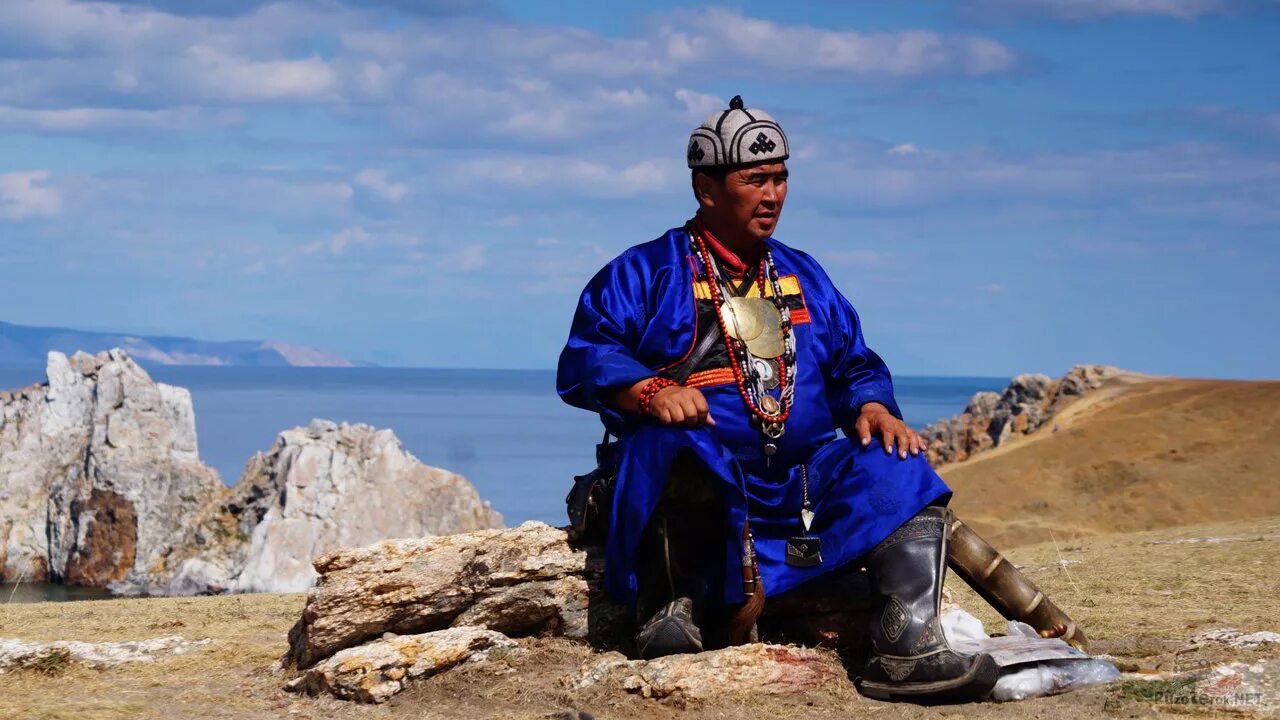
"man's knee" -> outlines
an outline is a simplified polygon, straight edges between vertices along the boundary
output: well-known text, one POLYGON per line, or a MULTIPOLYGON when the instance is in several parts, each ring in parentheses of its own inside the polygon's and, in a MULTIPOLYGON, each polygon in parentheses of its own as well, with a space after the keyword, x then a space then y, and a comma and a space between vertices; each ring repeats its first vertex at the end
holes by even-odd
POLYGON ((673 502, 688 506, 707 506, 714 505, 717 499, 714 476, 711 470, 689 450, 683 450, 677 453, 669 470, 667 481, 662 497, 664 502, 673 502))

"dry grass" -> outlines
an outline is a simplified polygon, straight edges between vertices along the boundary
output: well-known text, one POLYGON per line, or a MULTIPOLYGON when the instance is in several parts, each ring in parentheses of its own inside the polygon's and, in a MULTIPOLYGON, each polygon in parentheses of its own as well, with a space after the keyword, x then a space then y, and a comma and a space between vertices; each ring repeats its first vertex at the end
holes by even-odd
MULTIPOLYGON (((1280 517, 1161 530, 1037 544, 1015 549, 1005 554, 1078 622, 1092 639, 1111 640, 1138 635, 1175 641, 1201 629, 1231 626, 1246 632, 1276 629, 1280 598, 1280 517), (1241 538, 1233 542, 1166 544, 1150 544, 1159 541, 1206 537, 1241 538)), ((959 581, 950 582, 959 602, 986 622, 989 630, 1002 629, 1003 621, 959 581)))
MULTIPOLYGON (((101 720, 112 718, 362 718, 541 717, 573 707, 602 717, 689 718, 771 717, 786 714, 817 718, 882 716, 887 709, 893 717, 1054 718, 1213 713, 1212 709, 1154 706, 1132 693, 1103 689, 1010 705, 931 708, 886 705, 860 698, 845 681, 814 695, 795 698, 723 698, 713 703, 645 700, 610 687, 574 693, 559 682, 591 657, 588 649, 560 638, 525 641, 525 650, 491 666, 463 667, 415 684, 383 706, 364 706, 330 699, 299 697, 279 690, 284 678, 269 675, 268 667, 285 648, 285 634, 300 613, 306 598, 303 594, 140 599, 6 605, 0 616, 0 636, 42 641, 70 639, 93 641, 136 639, 172 634, 216 640, 188 655, 97 671, 74 663, 48 674, 29 670, 0 675, 0 717, 101 720)), ((1138 668, 1167 669, 1167 663, 1221 662, 1224 654, 1174 654, 1190 633, 1204 628, 1230 626, 1246 631, 1274 630, 1280 591, 1274 572, 1280 565, 1280 518, 1112 536, 1016 548, 1007 554, 1084 626, 1099 648, 1138 668), (1205 536, 1245 538, 1237 542, 1152 545, 1150 541, 1205 536), (1075 561, 1063 571, 1059 559, 1075 561)), ((955 588, 960 601, 998 629, 998 617, 962 588, 955 588)), ((1261 657, 1263 651, 1235 652, 1234 658, 1261 657)))
POLYGON ((1280 430, 1280 382, 1161 379, 1127 385, 1119 384, 1086 396, 1035 434, 938 470, 956 492, 953 505, 962 519, 1001 548, 1050 541, 1052 532, 1060 542, 1076 538, 1230 520, 1280 516, 1280 445, 1272 440, 1280 430))

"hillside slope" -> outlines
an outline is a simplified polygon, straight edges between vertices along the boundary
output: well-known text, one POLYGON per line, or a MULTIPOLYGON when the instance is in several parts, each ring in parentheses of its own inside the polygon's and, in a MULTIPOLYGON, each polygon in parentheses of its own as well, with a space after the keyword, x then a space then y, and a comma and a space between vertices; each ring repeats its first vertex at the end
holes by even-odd
POLYGON ((1160 378, 1137 383, 1115 382, 1077 401, 1035 433, 957 463, 940 466, 939 471, 956 492, 953 505, 958 514, 999 547, 1115 532, 1126 532, 1231 519, 1280 515, 1280 446, 1274 439, 1280 429, 1280 381, 1221 381, 1160 378))
POLYGON ((94 354, 116 348, 123 349, 137 360, 149 365, 203 365, 345 367, 363 366, 369 364, 356 362, 327 351, 305 346, 260 340, 211 341, 185 337, 157 336, 79 330, 69 328, 26 326, 0 321, 0 363, 15 364, 43 364, 48 353, 54 351, 72 354, 78 350, 94 354))

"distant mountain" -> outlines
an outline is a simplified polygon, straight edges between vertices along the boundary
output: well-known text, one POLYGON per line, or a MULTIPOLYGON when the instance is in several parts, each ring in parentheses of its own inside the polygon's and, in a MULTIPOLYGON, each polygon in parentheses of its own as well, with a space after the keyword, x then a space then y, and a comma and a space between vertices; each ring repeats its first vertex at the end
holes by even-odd
POLYGON ((258 340, 212 341, 181 337, 147 336, 85 331, 66 328, 23 326, 0 321, 0 364, 44 363, 48 352, 54 350, 70 354, 78 350, 95 353, 114 348, 120 348, 145 365, 298 366, 351 367, 368 366, 372 363, 355 362, 330 352, 310 347, 258 340))

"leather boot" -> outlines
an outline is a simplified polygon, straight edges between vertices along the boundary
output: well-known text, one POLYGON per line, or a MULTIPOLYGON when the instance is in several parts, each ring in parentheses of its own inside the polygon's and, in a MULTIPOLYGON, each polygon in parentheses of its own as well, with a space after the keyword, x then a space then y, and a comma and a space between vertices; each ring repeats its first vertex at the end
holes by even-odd
POLYGON ((940 624, 941 596, 946 568, 951 510, 933 506, 924 509, 897 529, 867 554, 867 567, 872 591, 882 599, 883 604, 870 623, 871 654, 856 687, 866 696, 888 700, 977 699, 987 695, 999 677, 998 667, 989 654, 968 655, 957 653, 948 644, 940 624))
POLYGON ((703 633, 699 626, 706 612, 708 579, 716 570, 715 562, 721 543, 713 490, 696 463, 678 462, 673 467, 668 484, 648 524, 639 549, 637 616, 643 624, 636 638, 637 653, 643 660, 673 654, 703 651, 703 633))

